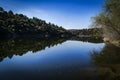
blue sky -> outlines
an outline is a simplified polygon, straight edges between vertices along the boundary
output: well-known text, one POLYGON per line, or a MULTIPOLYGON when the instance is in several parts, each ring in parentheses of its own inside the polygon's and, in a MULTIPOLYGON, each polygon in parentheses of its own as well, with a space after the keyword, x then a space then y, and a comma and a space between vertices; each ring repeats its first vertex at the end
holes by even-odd
POLYGON ((16 13, 21 13, 27 15, 29 17, 37 17, 41 19, 46 20, 48 22, 54 23, 60 26, 63 26, 64 28, 71 29, 75 29, 88 28, 92 21, 91 22, 91 17, 95 16, 102 10, 102 6, 105 0, 0 0, 0 6, 4 8, 6 10, 12 10, 16 13))

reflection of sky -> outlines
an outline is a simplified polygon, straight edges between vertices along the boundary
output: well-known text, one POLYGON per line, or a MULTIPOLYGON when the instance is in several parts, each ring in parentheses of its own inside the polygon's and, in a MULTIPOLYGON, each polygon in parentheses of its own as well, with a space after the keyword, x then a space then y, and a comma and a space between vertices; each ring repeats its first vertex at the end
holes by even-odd
POLYGON ((7 58, 1 62, 0 63, 0 71, 3 71, 11 69, 23 69, 27 70, 36 69, 42 70, 51 68, 50 69, 58 68, 71 67, 77 66, 86 67, 91 66, 90 61, 91 60, 90 53, 91 52, 94 50, 99 51, 104 47, 104 43, 97 44, 91 43, 82 42, 78 41, 68 41, 63 43, 61 44, 63 45, 60 44, 56 46, 49 48, 44 49, 46 50, 39 51, 35 53, 32 53, 32 51, 30 51, 26 54, 22 56, 14 56, 11 60, 7 58), (9 65, 9 69, 8 67, 9 65))
POLYGON ((0 6, 5 8, 6 10, 10 10, 10 9, 17 13, 22 13, 30 17, 34 17, 33 16, 46 20, 47 22, 51 22, 62 26, 66 28, 87 28, 89 26, 90 22, 90 18, 96 15, 101 11, 101 7, 104 1, 105 0, 0 0, 0 6))

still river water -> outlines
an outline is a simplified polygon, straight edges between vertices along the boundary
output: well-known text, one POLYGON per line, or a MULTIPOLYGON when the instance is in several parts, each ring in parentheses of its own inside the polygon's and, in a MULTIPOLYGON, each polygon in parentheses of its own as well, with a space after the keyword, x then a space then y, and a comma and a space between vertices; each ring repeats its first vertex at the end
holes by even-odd
POLYGON ((83 38, 81 39, 60 39, 56 38, 58 39, 6 39, 2 39, 0 42, 0 80, 102 80, 119 80, 120 76, 120 49, 117 47, 112 45, 106 44, 101 41, 98 41, 90 39, 83 38))

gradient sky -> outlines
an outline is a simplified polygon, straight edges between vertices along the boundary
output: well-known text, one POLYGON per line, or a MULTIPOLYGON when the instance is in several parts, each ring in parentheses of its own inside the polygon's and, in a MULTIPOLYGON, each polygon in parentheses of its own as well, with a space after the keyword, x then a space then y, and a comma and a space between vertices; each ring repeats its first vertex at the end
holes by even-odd
POLYGON ((37 17, 41 19, 46 20, 46 22, 50 22, 58 25, 68 29, 75 29, 88 28, 92 21, 91 22, 91 17, 95 16, 102 10, 102 6, 105 0, 0 0, 0 7, 2 7, 6 10, 11 10, 15 12, 16 13, 21 13, 28 16, 29 17, 37 17))

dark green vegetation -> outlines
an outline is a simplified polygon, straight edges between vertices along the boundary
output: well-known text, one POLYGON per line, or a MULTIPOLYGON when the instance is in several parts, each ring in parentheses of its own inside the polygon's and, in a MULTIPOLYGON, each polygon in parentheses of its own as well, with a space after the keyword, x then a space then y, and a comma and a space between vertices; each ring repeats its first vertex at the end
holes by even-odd
POLYGON ((62 36, 67 36, 71 35, 70 32, 69 32, 63 28, 51 23, 47 23, 43 20, 41 20, 37 18, 33 17, 34 18, 29 18, 26 16, 22 14, 14 14, 11 10, 7 12, 8 11, 6 11, 2 8, 0 6, 0 36, 6 37, 4 36, 10 37, 25 36, 25 37, 28 36, 32 36, 47 37, 51 37, 55 36, 53 37, 57 36, 60 37, 60 36, 64 37, 62 36))
POLYGON ((88 29, 78 29, 80 30, 72 29, 68 31, 72 33, 72 34, 77 36, 78 37, 102 37, 102 32, 101 28, 92 28, 88 29))
POLYGON ((108 44, 106 44, 106 45, 101 52, 93 51, 92 56, 94 64, 96 65, 99 73, 101 77, 101 80, 120 80, 120 48, 114 45, 108 44))
POLYGON ((92 24, 96 27, 102 28, 104 40, 108 42, 105 46, 101 52, 93 51, 92 57, 95 65, 98 67, 98 70, 101 77, 101 80, 120 80, 120 48, 117 46, 120 46, 120 0, 106 0, 105 4, 104 5, 103 10, 98 16, 94 17, 94 24, 92 24), (108 44, 111 43, 113 44, 108 44))
POLYGON ((6 11, 2 8, 0 6, 0 37, 70 37, 74 36, 81 37, 101 37, 102 32, 101 29, 97 28, 88 29, 74 30, 67 30, 63 28, 51 23, 47 23, 43 20, 33 17, 34 18, 29 18, 26 16, 22 14, 15 14, 10 10, 11 11, 6 11))
POLYGON ((103 10, 98 16, 94 17, 94 23, 95 27, 101 27, 103 30, 104 35, 102 36, 104 36, 104 40, 107 41, 108 41, 115 44, 120 44, 120 0, 106 0, 105 4, 104 5, 103 10))

